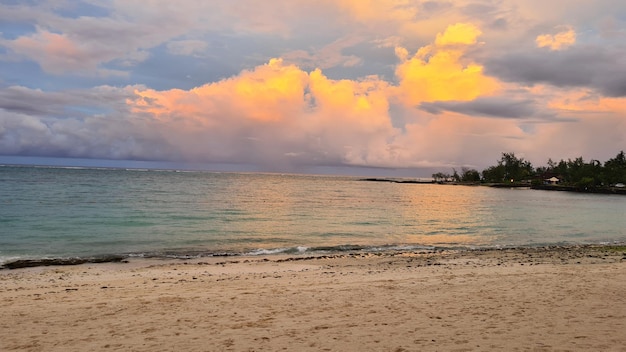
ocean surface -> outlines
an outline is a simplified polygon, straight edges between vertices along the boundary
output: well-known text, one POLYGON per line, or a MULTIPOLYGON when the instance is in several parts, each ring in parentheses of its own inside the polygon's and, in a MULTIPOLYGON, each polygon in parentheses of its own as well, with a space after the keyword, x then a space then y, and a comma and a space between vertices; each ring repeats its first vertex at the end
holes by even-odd
POLYGON ((145 257, 192 257, 201 256, 288 253, 295 255, 344 251, 362 251, 367 252, 429 248, 466 248, 611 243, 626 242, 626 196, 428 184, 413 184, 363 181, 356 177, 265 174, 13 166, 0 166, 0 264, 19 259, 90 257, 113 255, 145 257))

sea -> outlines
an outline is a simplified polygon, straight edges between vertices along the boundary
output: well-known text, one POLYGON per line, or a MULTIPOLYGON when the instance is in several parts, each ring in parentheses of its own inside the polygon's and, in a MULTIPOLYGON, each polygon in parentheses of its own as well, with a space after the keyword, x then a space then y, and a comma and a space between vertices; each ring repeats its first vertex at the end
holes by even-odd
POLYGON ((66 258, 94 258, 110 256, 169 258, 288 254, 296 256, 324 253, 426 250, 444 248, 463 249, 561 245, 626 243, 626 196, 453 185, 381 182, 370 182, 358 177, 280 174, 204 172, 169 170, 18 166, 0 165, 0 264, 18 260, 66 258))

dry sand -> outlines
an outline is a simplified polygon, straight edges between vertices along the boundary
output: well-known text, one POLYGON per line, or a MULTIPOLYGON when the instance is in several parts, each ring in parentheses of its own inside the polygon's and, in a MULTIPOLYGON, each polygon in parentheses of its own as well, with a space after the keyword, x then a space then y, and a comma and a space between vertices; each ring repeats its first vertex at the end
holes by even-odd
POLYGON ((410 351, 626 351, 626 247, 571 247, 565 248, 498 250, 462 252, 359 254, 312 258, 213 258, 182 262, 138 260, 123 264, 97 264, 0 270, 0 351, 410 351))

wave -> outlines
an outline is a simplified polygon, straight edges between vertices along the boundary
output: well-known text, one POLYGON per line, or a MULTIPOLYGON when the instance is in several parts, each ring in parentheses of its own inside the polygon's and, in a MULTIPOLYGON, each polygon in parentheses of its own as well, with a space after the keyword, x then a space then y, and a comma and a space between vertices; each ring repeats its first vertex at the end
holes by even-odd
POLYGON ((392 245, 370 246, 345 244, 347 245, 310 247, 302 246, 271 248, 261 248, 237 252, 233 251, 216 251, 192 249, 180 249, 159 251, 101 255, 82 257, 78 256, 64 257, 52 257, 30 258, 10 257, 0 258, 0 269, 13 269, 44 266, 54 266, 75 265, 93 263, 101 263, 124 262, 132 258, 171 259, 191 259, 209 257, 238 257, 243 256, 306 255, 342 253, 367 253, 424 250, 432 250, 436 247, 416 245, 392 245))
MULTIPOLYGON (((506 245, 466 246, 461 245, 453 246, 430 246, 411 244, 391 244, 374 246, 346 244, 342 245, 310 247, 301 246, 272 248, 262 248, 237 252, 233 251, 218 251, 181 249, 160 251, 103 255, 82 257, 78 256, 70 257, 48 257, 36 258, 0 257, 0 269, 13 269, 46 266, 55 266, 74 265, 94 263, 124 263, 133 258, 160 259, 192 259, 214 257, 235 257, 291 255, 295 258, 318 255, 349 254, 366 254, 456 250, 461 251, 518 248, 530 248, 555 246, 562 247, 577 245, 576 243, 562 242, 558 243, 539 243, 523 245, 506 245)), ((625 241, 600 241, 596 243, 588 243, 585 245, 625 245, 625 241)))

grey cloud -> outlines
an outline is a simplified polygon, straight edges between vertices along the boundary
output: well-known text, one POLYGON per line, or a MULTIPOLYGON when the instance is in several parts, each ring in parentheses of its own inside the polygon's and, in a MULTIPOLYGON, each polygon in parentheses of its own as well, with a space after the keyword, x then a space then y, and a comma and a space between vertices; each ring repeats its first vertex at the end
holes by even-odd
POLYGON ((21 87, 10 87, 0 90, 0 154, 7 155, 102 158, 111 159, 152 160, 172 159, 180 155, 162 136, 157 126, 138 119, 128 119, 129 113, 126 106, 126 100, 134 97, 132 86, 124 88, 103 86, 81 91, 48 92, 21 87))
MULTIPOLYGON (((48 92, 21 87, 10 87, 0 90, 0 155, 63 157, 121 160, 182 160, 203 162, 246 163, 282 168, 313 163, 327 165, 341 163, 341 148, 331 147, 326 143, 316 143, 315 137, 302 144, 302 138, 286 134, 278 139, 275 125, 256 125, 252 123, 243 123, 239 125, 217 124, 209 129, 199 125, 193 127, 193 122, 171 116, 164 121, 127 108, 126 99, 138 99, 133 92, 136 87, 132 86, 121 88, 102 86, 82 91, 48 92)), ((229 114, 229 119, 246 120, 229 114)))
POLYGON ((626 69, 625 72, 617 76, 611 77, 607 77, 604 83, 604 91, 607 95, 615 97, 626 97, 626 69))
POLYGON ((597 47, 588 46, 572 48, 562 51, 549 51, 541 49, 536 49, 526 53, 518 52, 491 59, 487 59, 485 63, 486 73, 495 76, 505 81, 533 85, 539 83, 549 84, 559 87, 586 87, 594 89, 605 95, 616 97, 626 96, 626 48, 621 47, 608 49, 597 47))
POLYGON ((495 5, 490 2, 472 2, 460 8, 461 13, 473 19, 477 19, 483 22, 486 27, 500 31, 508 29, 508 21, 507 17, 511 15, 503 8, 502 4, 495 5))
POLYGON ((61 112, 65 104, 69 103, 71 99, 63 94, 51 93, 45 93, 39 90, 35 90, 19 86, 13 86, 0 90, 0 109, 7 111, 31 115, 42 115, 57 114, 61 112))
POLYGON ((506 30, 508 27, 508 20, 505 18, 498 18, 496 19, 488 25, 491 28, 495 30, 506 30))
POLYGON ((128 67, 144 61, 149 57, 148 50, 184 33, 191 26, 183 16, 169 16, 167 21, 162 21, 158 14, 152 16, 132 16, 94 17, 82 16, 75 18, 58 15, 44 6, 20 4, 20 6, 8 7, 0 5, 0 10, 7 10, 14 14, 17 22, 29 22, 36 26, 31 32, 22 34, 22 38, 37 42, 38 46, 26 45, 20 40, 3 40, 0 36, 0 44, 16 55, 23 56, 39 64, 45 72, 56 74, 72 73, 71 74, 108 76, 122 74, 128 67), (47 52, 45 44, 51 33, 60 33, 73 50, 47 52), (102 67, 105 63, 115 67, 102 67))
POLYGON ((452 101, 452 102, 445 101, 424 103, 420 104, 419 108, 433 114, 439 114, 444 111, 450 111, 475 116, 517 119, 522 119, 536 116, 536 110, 531 100, 517 100, 501 97, 494 98, 482 98, 467 102, 452 101))
POLYGON ((486 14, 491 13, 499 9, 495 6, 489 4, 479 3, 471 3, 469 4, 464 6, 461 11, 465 14, 472 16, 480 16, 486 14))
POLYGON ((69 108, 75 107, 88 107, 92 109, 123 110, 126 108, 125 99, 134 98, 132 91, 135 87, 131 86, 124 88, 118 88, 107 86, 102 86, 96 87, 86 90, 72 91, 46 92, 40 90, 19 86, 12 86, 0 90, 0 110, 32 116, 54 116, 61 117, 74 115, 69 108))
POLYGON ((136 125, 131 121, 125 120, 120 117, 110 116, 83 118, 65 118, 37 117, 13 113, 4 113, 0 118, 0 155, 101 158, 106 159, 143 160, 173 160, 179 156, 174 148, 161 138, 154 129, 146 129, 136 125))
POLYGON ((423 11, 430 13, 434 13, 452 8, 454 6, 451 2, 433 1, 425 1, 425 2, 421 4, 423 11))

